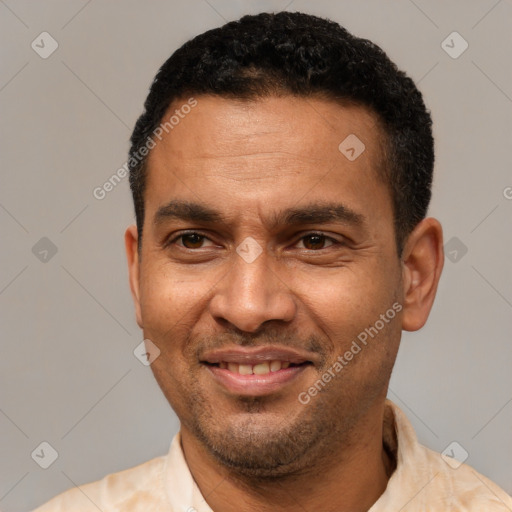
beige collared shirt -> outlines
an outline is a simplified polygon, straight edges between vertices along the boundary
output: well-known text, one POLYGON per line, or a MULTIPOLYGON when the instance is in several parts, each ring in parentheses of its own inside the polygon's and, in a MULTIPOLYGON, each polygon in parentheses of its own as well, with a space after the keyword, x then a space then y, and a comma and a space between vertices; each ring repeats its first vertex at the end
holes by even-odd
MULTIPOLYGON (((388 452, 395 456, 397 466, 389 481, 385 491, 368 512, 457 512, 512 511, 512 498, 495 484, 464 463, 455 469, 457 464, 452 460, 445 461, 441 455, 419 444, 412 426, 398 406, 387 399, 383 433, 383 442, 388 452)), ((173 439, 168 454, 151 460, 138 466, 105 477, 101 480, 66 491, 33 512, 134 512, 212 512, 192 477, 183 454, 179 432, 173 439)))

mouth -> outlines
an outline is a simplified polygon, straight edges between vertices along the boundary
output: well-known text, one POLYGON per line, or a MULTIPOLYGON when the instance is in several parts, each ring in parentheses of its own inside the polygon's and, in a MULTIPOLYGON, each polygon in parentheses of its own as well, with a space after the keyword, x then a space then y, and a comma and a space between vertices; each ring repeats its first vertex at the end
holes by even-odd
POLYGON ((226 369, 233 373, 241 375, 268 375, 266 374, 277 372, 283 369, 305 365, 312 364, 309 360, 302 363, 292 363, 289 361, 271 360, 255 363, 257 364, 249 364, 245 363, 241 364, 235 362, 221 361, 218 363, 212 363, 204 362, 204 364, 221 369, 226 369))
POLYGON ((246 396, 265 396, 280 391, 297 379, 309 367, 315 365, 310 353, 303 353, 294 350, 271 347, 247 348, 237 347, 229 350, 220 350, 207 353, 201 358, 201 362, 215 382, 231 394, 246 396))

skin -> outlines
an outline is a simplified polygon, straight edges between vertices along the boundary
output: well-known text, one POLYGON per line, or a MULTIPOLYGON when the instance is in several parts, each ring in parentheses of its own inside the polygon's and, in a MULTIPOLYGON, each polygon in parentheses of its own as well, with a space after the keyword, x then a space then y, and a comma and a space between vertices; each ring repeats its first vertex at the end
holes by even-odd
MULTIPOLYGON (((407 240, 401 257, 397 254, 390 192, 376 171, 383 162, 382 143, 383 135, 375 116, 362 107, 340 105, 327 100, 286 96, 244 101, 199 95, 197 106, 154 147, 149 156, 142 247, 138 254, 136 226, 127 228, 125 239, 131 286, 138 324, 162 352, 151 366, 159 385, 181 421, 182 446, 190 470, 209 506, 216 511, 273 511, 310 510, 367 511, 385 490, 393 464, 382 448, 382 424, 387 388, 403 330, 421 329, 431 309, 443 265, 442 230, 438 221, 429 217, 418 224, 407 240), (217 384, 200 359, 208 347, 267 345, 271 343, 308 351, 312 364, 277 392, 261 397, 240 397, 217 384), (297 401, 299 393, 306 391, 348 350, 357 335, 373 324, 396 302, 403 308, 306 406, 297 401), (315 203, 339 203, 358 214, 362 222, 321 222, 314 218, 296 225, 272 222, 280 211, 315 203), (211 223, 169 218, 155 224, 156 212, 172 200, 195 202, 220 212, 224 220, 211 223), (355 161, 349 161, 337 147, 350 134, 356 134, 367 148, 355 161), (264 252, 249 264, 235 250, 246 237, 255 239, 264 252), (207 237, 177 238, 185 230, 194 230, 207 237)), ((170 113, 187 100, 173 103, 170 113)))

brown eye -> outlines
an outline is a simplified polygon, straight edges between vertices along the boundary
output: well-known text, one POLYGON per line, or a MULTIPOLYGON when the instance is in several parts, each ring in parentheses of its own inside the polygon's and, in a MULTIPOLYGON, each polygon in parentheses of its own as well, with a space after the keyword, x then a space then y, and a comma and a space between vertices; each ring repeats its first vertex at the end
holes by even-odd
POLYGON ((302 237, 301 240, 305 248, 309 250, 319 250, 325 248, 325 241, 330 241, 332 246, 332 242, 331 238, 321 234, 313 234, 315 233, 302 237))
POLYGON ((215 247, 215 244, 205 235, 200 232, 190 232, 186 232, 176 236, 170 238, 162 244, 165 249, 170 249, 176 246, 190 250, 201 249, 211 247, 215 247))
POLYGON ((182 239, 183 246, 189 249, 193 249, 200 248, 203 242, 205 237, 196 233, 191 233, 193 234, 188 234, 182 235, 178 238, 182 239))

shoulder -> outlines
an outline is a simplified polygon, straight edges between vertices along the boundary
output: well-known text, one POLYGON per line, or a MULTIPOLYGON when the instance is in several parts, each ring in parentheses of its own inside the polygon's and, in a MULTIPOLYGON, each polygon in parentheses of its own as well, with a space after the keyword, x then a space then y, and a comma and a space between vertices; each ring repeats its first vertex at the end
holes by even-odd
POLYGON ((483 510, 502 511, 512 511, 512 497, 496 484, 469 465, 459 463, 455 460, 442 455, 425 447, 421 446, 429 466, 429 474, 433 476, 427 493, 435 500, 436 495, 443 498, 443 505, 454 511, 479 511, 483 510))
POLYGON ((386 491, 371 510, 374 512, 395 509, 404 512, 415 512, 419 510, 440 511, 450 510, 450 512, 512 511, 512 498, 496 484, 470 466, 426 447, 419 443, 413 428, 405 415, 397 405, 388 400, 384 425, 384 443, 396 458, 397 466, 388 483, 386 491))
POLYGON ((68 512, 72 510, 79 512, 97 512, 99 508, 103 512, 115 512, 123 510, 129 510, 133 512, 153 510, 153 506, 159 502, 165 503, 162 493, 162 480, 165 466, 166 456, 160 456, 137 466, 115 473, 106 476, 100 480, 73 488, 60 494, 32 512, 68 512))

